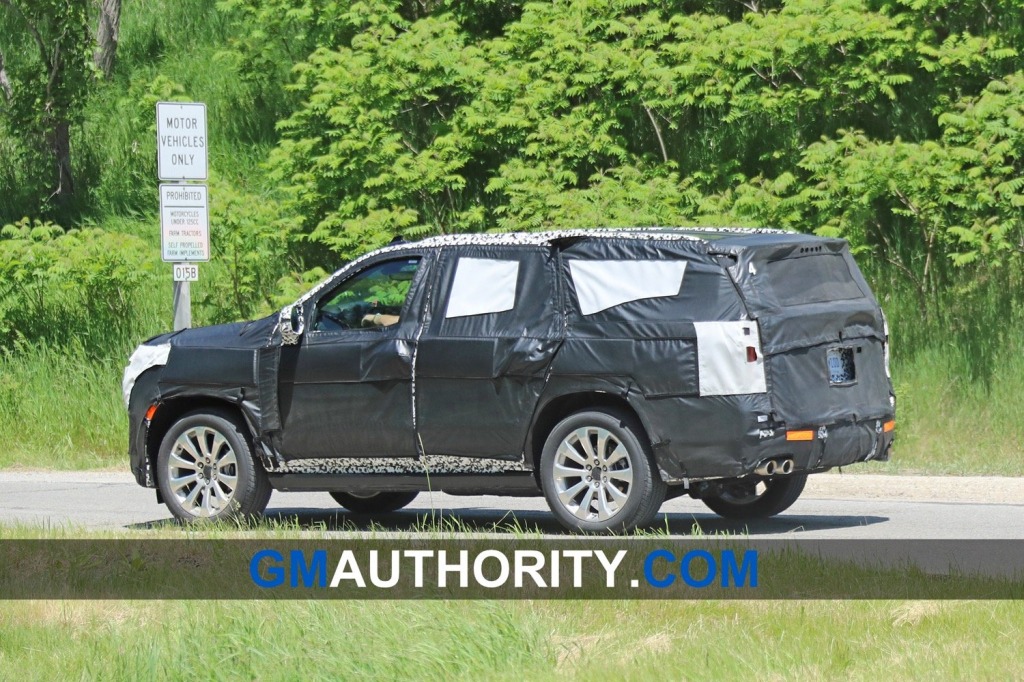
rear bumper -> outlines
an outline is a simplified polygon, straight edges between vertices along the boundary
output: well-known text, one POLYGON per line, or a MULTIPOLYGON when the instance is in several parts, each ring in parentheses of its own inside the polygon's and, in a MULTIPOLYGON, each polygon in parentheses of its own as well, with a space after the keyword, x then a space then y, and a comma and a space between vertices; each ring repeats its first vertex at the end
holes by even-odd
POLYGON ((793 457, 795 471, 814 471, 868 461, 888 461, 895 434, 895 430, 885 431, 884 424, 893 418, 889 416, 885 418, 821 426, 814 429, 814 438, 810 441, 786 441, 785 449, 790 451, 788 455, 793 457))
POLYGON ((773 423, 766 417, 772 410, 765 396, 733 396, 713 398, 683 398, 647 401, 643 415, 651 438, 657 465, 663 479, 670 482, 740 477, 752 474, 759 463, 769 458, 793 458, 794 471, 809 472, 866 461, 884 461, 888 459, 895 431, 885 431, 884 424, 894 418, 891 410, 876 417, 831 423, 791 424, 784 425, 773 423), (786 440, 787 431, 811 430, 814 436, 809 440, 786 440))

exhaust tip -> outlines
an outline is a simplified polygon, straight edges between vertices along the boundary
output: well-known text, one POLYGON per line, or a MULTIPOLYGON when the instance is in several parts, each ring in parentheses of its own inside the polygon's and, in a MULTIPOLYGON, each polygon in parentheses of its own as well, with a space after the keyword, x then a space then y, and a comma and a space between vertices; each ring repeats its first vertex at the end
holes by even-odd
POLYGON ((778 473, 786 475, 791 474, 794 468, 794 464, 792 458, 784 458, 780 463, 778 469, 778 473))
POLYGON ((777 470, 777 465, 775 460, 768 459, 761 462, 755 467, 755 474, 762 476, 771 476, 775 474, 777 470))

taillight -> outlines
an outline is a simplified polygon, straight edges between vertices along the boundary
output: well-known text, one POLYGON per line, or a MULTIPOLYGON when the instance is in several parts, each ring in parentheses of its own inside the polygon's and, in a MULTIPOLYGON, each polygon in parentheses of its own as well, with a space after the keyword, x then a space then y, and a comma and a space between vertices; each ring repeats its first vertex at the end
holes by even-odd
POLYGON ((756 349, 752 346, 746 346, 746 354, 747 362, 750 363, 756 362, 758 358, 756 349))

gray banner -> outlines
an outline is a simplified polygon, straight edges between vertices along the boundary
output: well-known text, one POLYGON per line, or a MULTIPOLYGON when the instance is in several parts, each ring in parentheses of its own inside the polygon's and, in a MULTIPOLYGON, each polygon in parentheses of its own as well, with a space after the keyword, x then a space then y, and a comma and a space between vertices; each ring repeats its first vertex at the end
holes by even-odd
POLYGON ((0 599, 476 599, 1019 599, 1024 597, 1024 542, 1008 540, 914 541, 773 540, 769 541, 587 538, 566 539, 504 538, 497 539, 385 540, 341 539, 305 540, 0 540, 0 599))

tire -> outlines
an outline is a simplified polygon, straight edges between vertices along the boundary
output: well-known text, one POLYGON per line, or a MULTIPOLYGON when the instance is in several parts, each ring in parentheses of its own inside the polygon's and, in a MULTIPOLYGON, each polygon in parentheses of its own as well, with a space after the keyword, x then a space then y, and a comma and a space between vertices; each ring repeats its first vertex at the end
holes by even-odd
POLYGON ((560 421, 550 433, 543 448, 540 465, 541 486, 549 506, 560 523, 568 530, 589 533, 625 532, 651 524, 665 498, 667 486, 654 471, 651 449, 642 427, 632 415, 614 409, 595 409, 575 413, 560 421), (598 474, 594 474, 596 464, 603 467, 598 474))
POLYGON ((705 505, 720 516, 731 519, 749 519, 766 518, 779 514, 793 505, 804 489, 807 479, 807 474, 795 474, 764 481, 751 480, 747 481, 739 481, 726 486, 725 492, 720 496, 702 499, 705 505), (764 483, 765 487, 763 491, 759 491, 758 483, 764 483))
POLYGON ((255 461, 247 431, 236 416, 225 410, 211 409, 187 413, 173 425, 162 440, 157 459, 157 481, 164 503, 177 519, 187 522, 207 522, 244 520, 261 515, 266 508, 272 491, 267 475, 260 464, 255 461))
POLYGON ((418 491, 396 492, 382 492, 367 494, 359 494, 348 492, 336 491, 329 493, 337 503, 354 513, 364 513, 368 514, 392 512, 405 507, 413 501, 418 495, 418 491))

